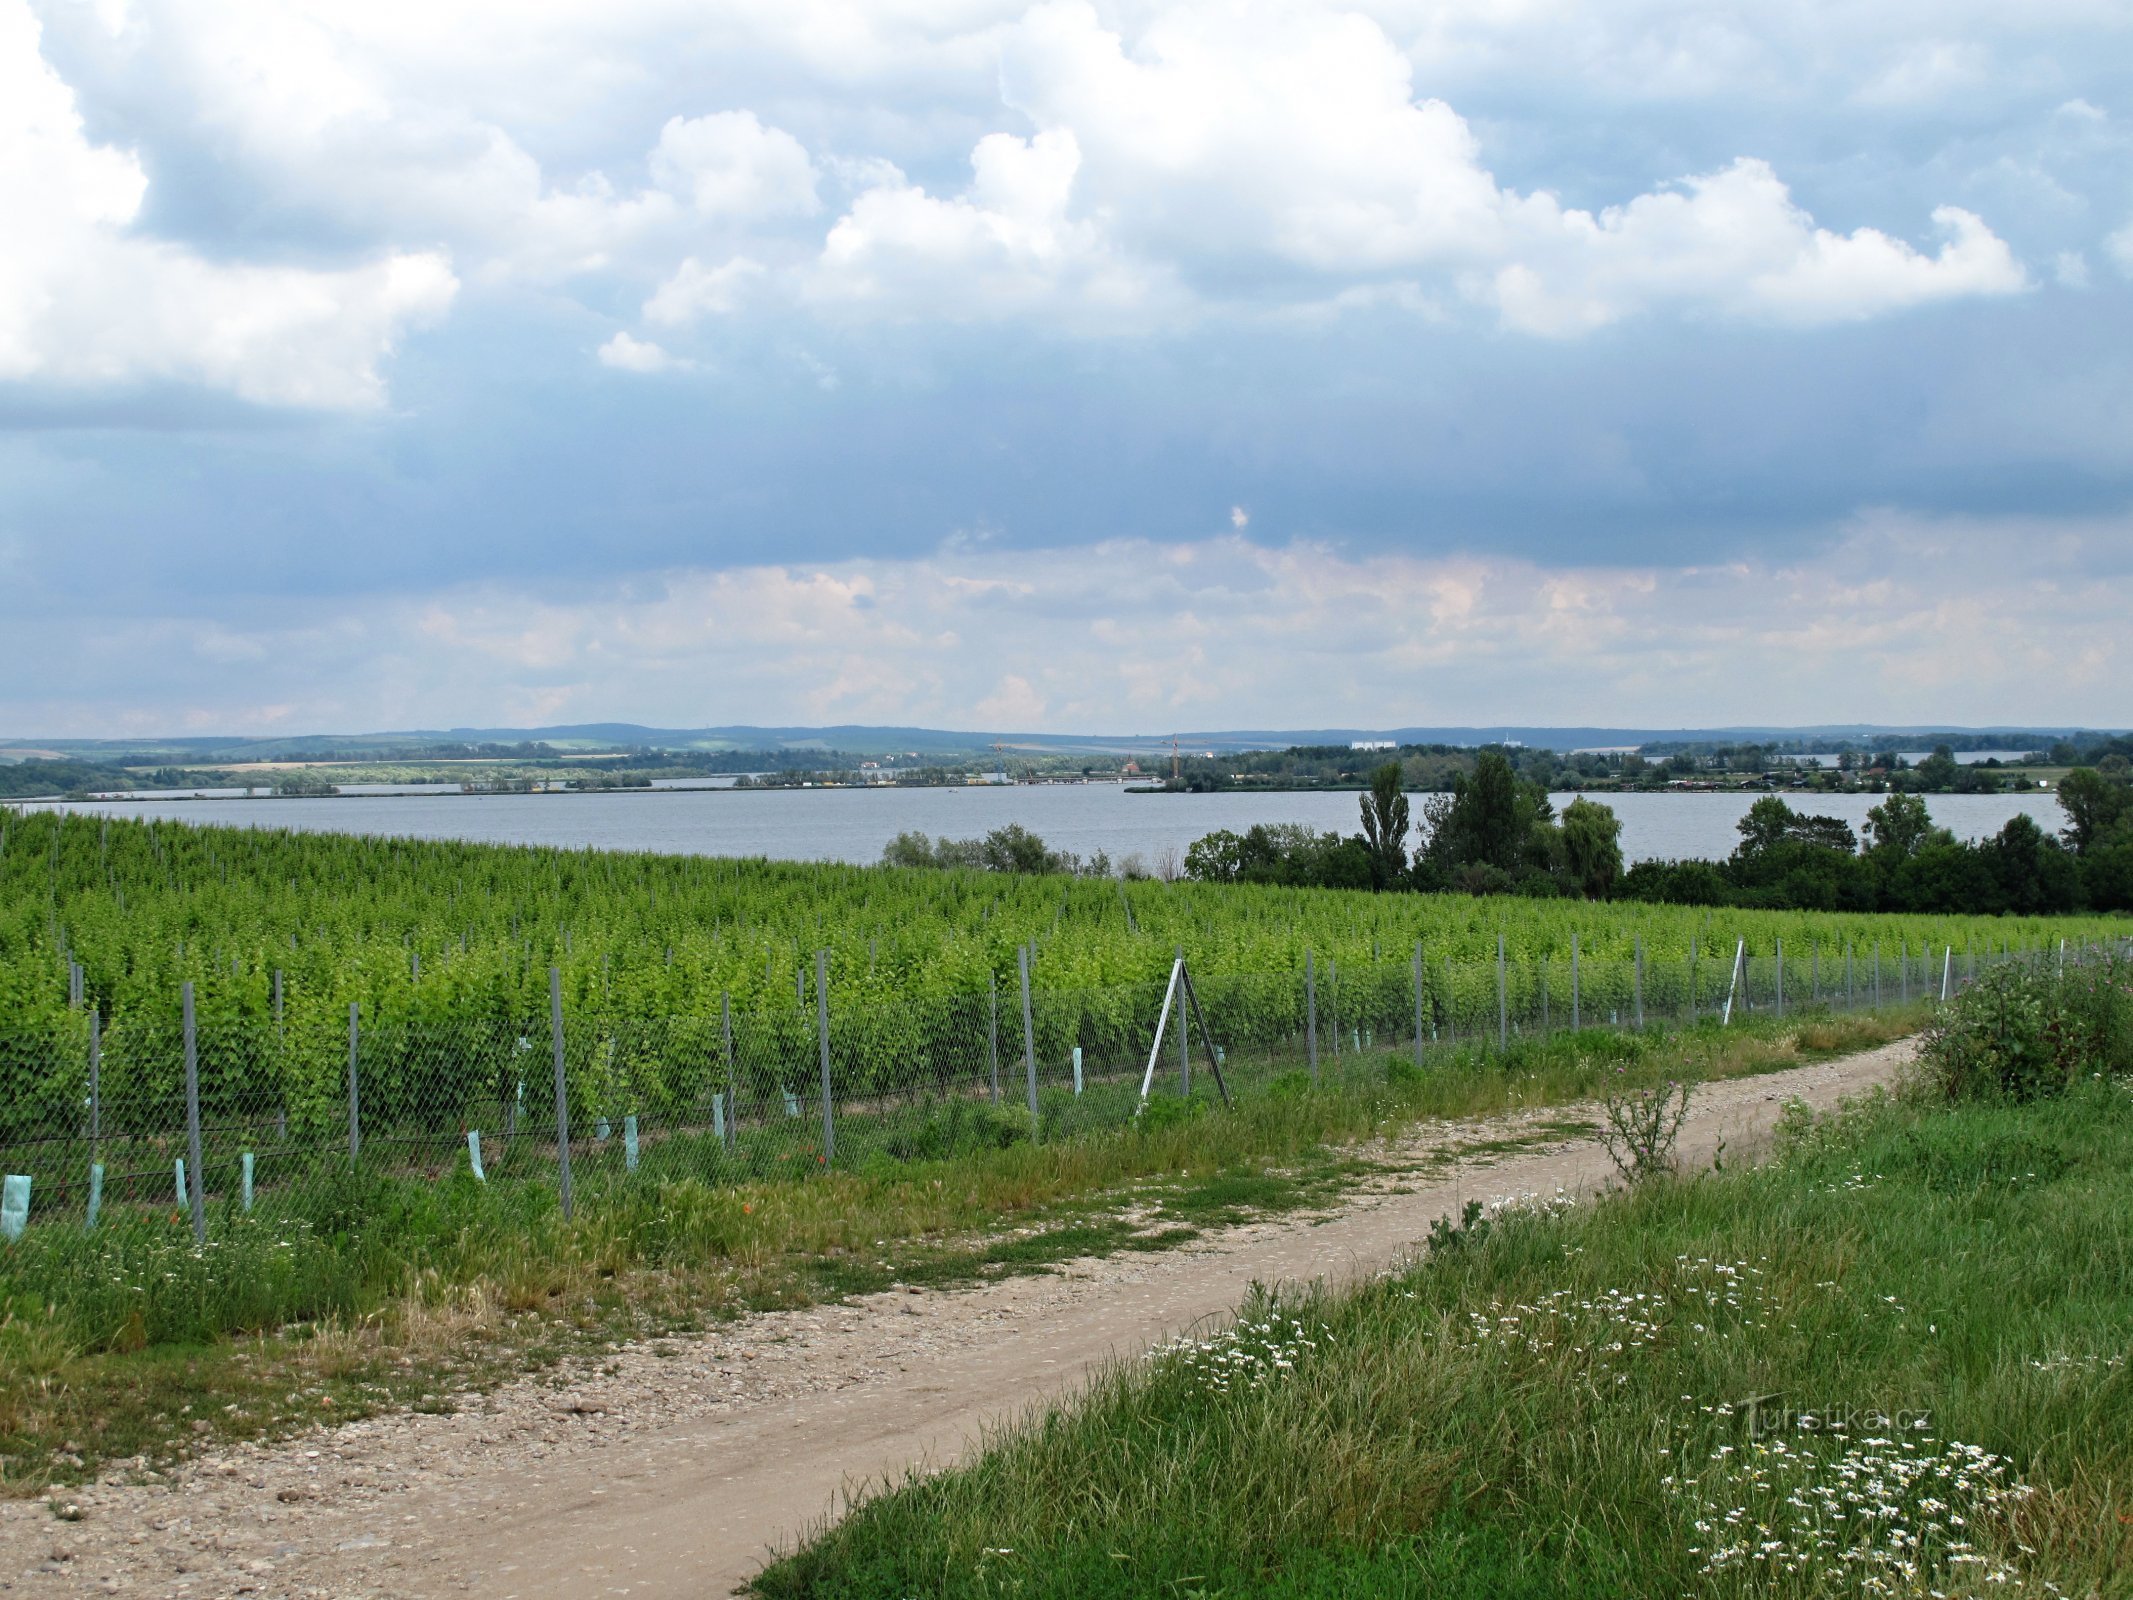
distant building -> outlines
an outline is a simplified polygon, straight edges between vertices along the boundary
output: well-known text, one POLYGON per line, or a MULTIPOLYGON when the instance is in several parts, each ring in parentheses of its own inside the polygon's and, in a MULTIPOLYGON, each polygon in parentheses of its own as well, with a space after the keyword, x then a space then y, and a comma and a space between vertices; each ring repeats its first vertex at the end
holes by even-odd
POLYGON ((1357 740, 1351 742, 1350 749, 1357 751, 1372 752, 1392 750, 1398 748, 1395 740, 1357 740))

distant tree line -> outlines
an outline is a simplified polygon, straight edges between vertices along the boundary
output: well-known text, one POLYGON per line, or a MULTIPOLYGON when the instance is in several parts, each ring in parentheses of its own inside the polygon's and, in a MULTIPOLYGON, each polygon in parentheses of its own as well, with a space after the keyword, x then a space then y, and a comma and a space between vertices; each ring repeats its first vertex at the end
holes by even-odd
POLYGON ((1741 842, 1726 860, 1649 861, 1624 869, 1618 820, 1608 806, 1580 797, 1557 814, 1544 784, 1518 774, 1506 752, 1485 749, 1448 790, 1427 796, 1413 822, 1399 762, 1381 765, 1361 801, 1361 830, 1353 836, 1282 823, 1205 835, 1186 853, 1185 875, 1205 881, 1430 892, 1507 893, 1750 907, 2027 914, 2092 910, 2133 910, 2133 773, 2121 752, 2065 776, 2058 795, 2068 825, 2056 838, 2022 814, 1991 838, 1971 844, 1932 824, 1924 801, 1911 793, 1894 793, 1869 812, 1863 842, 1842 819, 1802 814, 1774 795, 1757 798, 1739 825, 1741 842))
MULTIPOLYGON (((887 866, 973 869, 1018 874, 1061 874, 1091 877, 1114 876, 1113 863, 1101 849, 1086 859, 1072 852, 1049 848, 1041 837, 1019 824, 1007 824, 979 838, 955 839, 943 836, 935 840, 917 829, 900 833, 883 848, 882 863, 887 866)), ((1140 876, 1129 867, 1126 876, 1140 876)))

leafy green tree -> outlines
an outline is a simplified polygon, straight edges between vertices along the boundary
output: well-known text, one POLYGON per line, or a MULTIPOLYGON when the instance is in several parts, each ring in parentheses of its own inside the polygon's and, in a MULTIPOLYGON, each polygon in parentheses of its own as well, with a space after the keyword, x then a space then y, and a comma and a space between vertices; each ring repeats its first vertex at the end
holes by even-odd
POLYGON ((1397 884, 1408 867, 1406 840, 1410 825, 1409 803, 1402 789, 1402 769, 1398 762, 1389 762, 1374 770, 1371 789, 1361 799, 1362 840, 1369 857, 1373 886, 1382 891, 1397 884))
POLYGON ((1562 847, 1567 875, 1574 886, 1588 898, 1598 899, 1608 897, 1623 869, 1619 820, 1611 808, 1581 797, 1573 800, 1565 809, 1561 821, 1562 847))
POLYGON ((2062 837, 2074 851, 2084 854, 2109 839, 2125 825, 2133 822, 2133 787, 2118 777, 2085 767, 2068 772, 2059 785, 2058 800, 2069 821, 2062 837))
POLYGON ((1917 764, 1914 773, 1917 789, 1929 792, 1946 792, 1956 788, 1961 771, 1950 746, 1944 743, 1935 746, 1933 752, 1917 764))
POLYGON ((2000 889, 2000 909, 2024 915, 2071 911, 2081 902, 2081 880, 2078 864, 2071 854, 2025 813, 2011 818, 2000 833, 1981 847, 1982 854, 2000 889))
POLYGON ((1983 853, 1952 838, 1943 830, 1934 830, 1937 836, 1929 838, 1916 852, 1898 864, 1887 881, 1887 894, 1895 909, 1914 912, 1964 913, 1989 913, 2001 909, 2000 888, 1983 853))
POLYGON ((1886 868, 1911 856, 1938 834, 1943 839, 1953 839, 1945 830, 1934 829, 1926 803, 1916 795, 1894 794, 1868 812, 1866 824, 1870 854, 1886 868))
POLYGON ((1434 864, 1446 872, 1481 864, 1515 876, 1527 867, 1534 844, 1534 824, 1548 822, 1552 809, 1540 787, 1521 783, 1504 751, 1491 748, 1479 752, 1473 772, 1456 778, 1450 796, 1433 798, 1423 811, 1430 835, 1425 847, 1434 864))

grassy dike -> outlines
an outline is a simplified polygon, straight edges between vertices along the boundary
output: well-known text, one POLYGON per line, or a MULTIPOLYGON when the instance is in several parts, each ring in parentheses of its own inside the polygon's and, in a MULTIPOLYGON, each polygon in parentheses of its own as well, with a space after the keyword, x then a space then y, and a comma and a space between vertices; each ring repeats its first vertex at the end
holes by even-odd
POLYGON ((1509 1215, 1440 1243, 1427 1260, 1345 1295, 1253 1300, 1232 1330, 1111 1371, 1077 1399, 1005 1432, 963 1468, 882 1488, 756 1582, 766 1600, 856 1600, 902 1596, 1474 1597, 2029 1593, 2133 1594, 2133 1088, 2100 1077, 2030 1105, 1879 1100, 1815 1125, 1796 1118, 1770 1164, 1639 1186, 1590 1207, 1509 1215))
POLYGON ((1160 1101, 1138 1125, 729 1188, 644 1178, 580 1194, 577 1218, 564 1221, 546 1184, 477 1184, 464 1169, 436 1183, 358 1172, 245 1215, 218 1210, 203 1252, 177 1213, 110 1215, 96 1233, 40 1225, 0 1253, 0 1493, 32 1493, 138 1456, 151 1468, 203 1443, 274 1435, 399 1405, 428 1406, 621 1339, 686 1330, 757 1309, 795 1306, 904 1283, 953 1285, 1123 1250, 1160 1250, 1247 1218, 1326 1203, 1388 1162, 1387 1144, 1432 1119, 1577 1103, 1608 1082, 1748 1076, 1867 1048, 1916 1028, 1921 1013, 1623 1034, 1596 1031, 1515 1045, 1510 1054, 1446 1052, 1421 1073, 1400 1056, 1363 1058, 1317 1091, 1295 1072, 1231 1110, 1160 1101))

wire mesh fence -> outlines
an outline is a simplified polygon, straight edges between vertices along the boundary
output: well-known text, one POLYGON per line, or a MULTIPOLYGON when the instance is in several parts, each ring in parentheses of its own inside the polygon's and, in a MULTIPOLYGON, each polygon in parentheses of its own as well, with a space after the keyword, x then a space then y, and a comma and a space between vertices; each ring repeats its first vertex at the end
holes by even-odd
POLYGON ((92 1227, 115 1210, 178 1213, 204 1239, 215 1216, 283 1204, 332 1186, 352 1168, 420 1179, 548 1186, 567 1212, 621 1185, 687 1178, 716 1184, 950 1155, 978 1147, 1069 1138, 1132 1120, 1144 1096, 1206 1095, 1216 1066, 1225 1097, 1262 1094, 1283 1077, 1341 1086, 1382 1083, 1387 1073, 1427 1069, 1433 1052, 1508 1045, 1570 1030, 1880 1008, 1945 997, 1991 960, 2067 960, 2066 952, 1826 946, 1752 954, 1738 941, 1669 957, 1524 956, 1501 946, 1494 962, 1439 960, 1420 947, 1405 960, 1350 963, 1308 957, 1300 971, 1195 976, 1196 1017, 1166 1013, 1165 982, 1065 991, 1031 986, 1026 951, 1014 976, 981 992, 894 1005, 839 1006, 826 956, 796 985, 792 1004, 740 1013, 723 997, 709 1014, 651 1019, 566 1010, 557 984, 546 1016, 368 1020, 352 1006, 342 1027, 195 1016, 189 985, 163 1012, 102 1018, 89 997, 54 1025, 0 1032, 0 1172, 7 1176, 5 1230, 58 1223, 92 1227))

